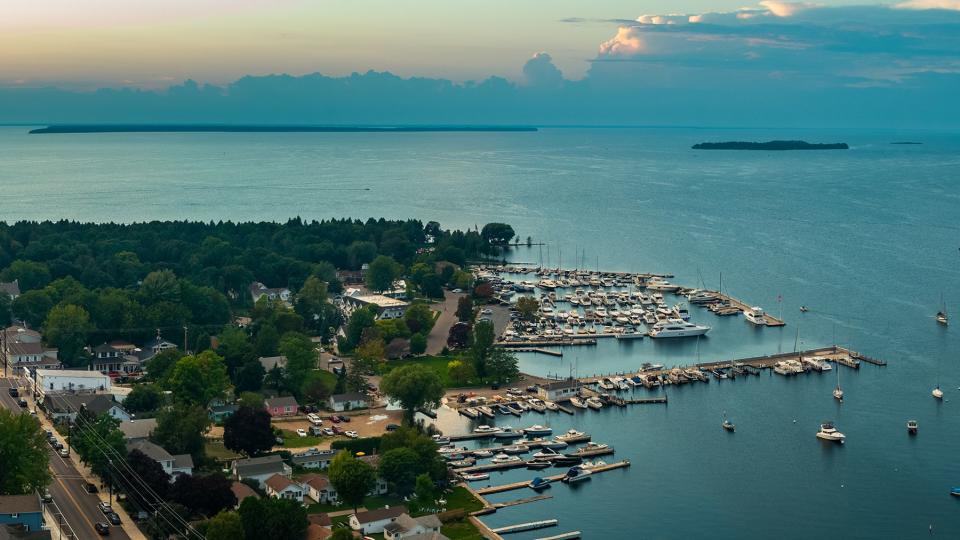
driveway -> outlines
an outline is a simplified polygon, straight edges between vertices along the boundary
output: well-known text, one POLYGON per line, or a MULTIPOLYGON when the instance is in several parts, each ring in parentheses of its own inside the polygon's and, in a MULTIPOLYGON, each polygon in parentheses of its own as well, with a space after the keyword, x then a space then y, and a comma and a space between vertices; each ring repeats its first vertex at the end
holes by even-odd
POLYGON ((427 338, 427 344, 426 353, 430 355, 438 355, 447 344, 450 329, 458 320, 456 316, 456 311, 459 299, 467 294, 463 293, 455 293, 445 292, 445 299, 442 303, 431 306, 440 312, 440 315, 427 338))

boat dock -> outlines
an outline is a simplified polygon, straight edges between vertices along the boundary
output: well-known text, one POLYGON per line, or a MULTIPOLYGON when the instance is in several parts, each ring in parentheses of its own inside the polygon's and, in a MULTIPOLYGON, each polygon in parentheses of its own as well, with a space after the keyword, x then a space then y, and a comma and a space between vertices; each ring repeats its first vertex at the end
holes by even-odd
MULTIPOLYGON (((535 353, 559 357, 563 357, 563 352, 539 347, 530 347, 508 346, 514 352, 526 352, 535 353)), ((501 344, 502 347, 506 345, 501 344)))
POLYGON ((667 404, 668 400, 666 395, 646 398, 619 398, 621 397, 611 395, 607 399, 607 403, 621 407, 625 407, 631 404, 667 404))
POLYGON ((561 533, 561 534, 548 537, 542 537, 534 540, 573 540, 581 538, 581 531, 569 531, 571 532, 561 533))
POLYGON ((513 525, 501 527, 491 530, 497 534, 504 534, 515 533, 533 530, 550 527, 557 526, 559 520, 555 519, 550 519, 548 520, 544 520, 513 525))
MULTIPOLYGON (((529 480, 525 481, 477 489, 474 491, 479 495, 485 495, 505 492, 524 488, 528 488, 529 480)), ((596 474, 622 468, 629 467, 631 464, 629 460, 624 460, 618 462, 602 465, 591 469, 591 474, 596 474)), ((566 472, 561 474, 542 477, 549 482, 558 482, 566 476, 566 472)))
MULTIPOLYGON (((542 352, 543 347, 589 346, 597 345, 597 337, 614 337, 611 333, 609 336, 599 335, 592 335, 588 337, 577 337, 553 339, 533 339, 521 341, 499 341, 494 344, 498 347, 508 348, 517 352, 542 352), (528 351, 524 349, 536 349, 538 350, 528 351)), ((552 354, 557 355, 555 351, 551 351, 545 354, 552 354)), ((562 356, 561 352, 558 356, 562 356)))
MULTIPOLYGON (((745 303, 740 300, 721 292, 713 291, 713 293, 720 301, 741 312, 752 310, 752 306, 745 303)), ((766 326, 775 327, 780 327, 785 326, 785 322, 778 318, 764 311, 764 317, 766 322, 766 326)), ((716 313, 719 315, 727 315, 733 313, 716 313)))
POLYGON ((495 509, 500 509, 538 501, 545 500, 553 498, 553 495, 542 494, 534 496, 505 502, 501 503, 496 503, 491 506, 495 509))

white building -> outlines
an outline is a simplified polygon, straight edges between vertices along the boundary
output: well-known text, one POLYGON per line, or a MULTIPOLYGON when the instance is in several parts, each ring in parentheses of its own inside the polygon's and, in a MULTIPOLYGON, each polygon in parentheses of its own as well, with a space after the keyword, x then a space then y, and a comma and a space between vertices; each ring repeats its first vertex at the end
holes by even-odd
POLYGON ((351 515, 349 519, 350 526, 353 530, 358 531, 363 535, 367 535, 376 534, 384 532, 384 527, 395 521, 398 517, 407 513, 406 507, 402 506, 388 507, 356 513, 351 515))
POLYGON ((347 317, 355 310, 367 306, 375 306, 378 312, 377 319, 394 319, 403 317, 410 304, 405 301, 383 295, 375 294, 363 294, 357 289, 349 289, 344 296, 341 297, 341 306, 347 317))
POLYGON ((38 399, 42 400, 47 393, 86 393, 109 392, 111 387, 111 381, 110 377, 99 372, 95 371, 75 370, 37 369, 35 373, 35 379, 38 399))
POLYGON ((579 381, 572 379, 557 381, 538 387, 538 397, 544 400, 553 401, 567 401, 578 393, 580 386, 579 381))
POLYGON ((407 514, 400 514, 395 520, 384 527, 384 538, 387 540, 399 540, 406 539, 417 536, 440 532, 442 524, 435 514, 430 514, 415 518, 412 517, 407 514))
POLYGON ((291 480, 285 476, 278 474, 274 474, 264 482, 265 490, 269 496, 280 499, 290 499, 302 504, 304 496, 304 487, 299 483, 291 480))
POLYGON ((127 451, 138 450, 161 465, 162 469, 171 477, 171 481, 175 480, 176 475, 182 474, 191 475, 193 468, 192 458, 189 454, 173 455, 169 454, 165 449, 158 445, 147 440, 144 439, 127 443, 127 451))
POLYGON ((273 455, 235 460, 232 467, 233 474, 237 480, 252 479, 257 481, 261 486, 271 477, 276 474, 290 478, 292 474, 292 468, 284 463, 280 455, 273 454, 273 455))
POLYGON ((359 393, 346 393, 344 394, 333 394, 328 400, 328 404, 329 408, 336 412, 341 412, 359 409, 363 409, 368 407, 368 398, 365 394, 359 393))

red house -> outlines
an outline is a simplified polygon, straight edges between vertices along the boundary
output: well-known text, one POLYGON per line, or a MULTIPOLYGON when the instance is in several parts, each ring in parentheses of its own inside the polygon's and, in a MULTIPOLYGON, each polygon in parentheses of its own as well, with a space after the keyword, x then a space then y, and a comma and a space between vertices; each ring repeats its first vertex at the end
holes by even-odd
POLYGON ((281 397, 266 399, 264 403, 267 410, 270 415, 275 417, 282 416, 292 416, 297 414, 299 406, 295 398, 291 396, 281 397))

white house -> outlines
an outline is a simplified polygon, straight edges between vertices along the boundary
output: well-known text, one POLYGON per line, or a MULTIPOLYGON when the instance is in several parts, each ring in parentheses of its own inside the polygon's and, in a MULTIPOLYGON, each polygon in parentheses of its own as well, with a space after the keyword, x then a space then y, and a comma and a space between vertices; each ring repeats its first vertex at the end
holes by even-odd
POLYGON ((260 282, 253 282, 249 288, 253 302, 256 303, 261 297, 265 296, 270 300, 280 300, 286 303, 289 303, 292 297, 291 291, 286 287, 276 288, 270 288, 260 282))
POLYGON ((291 456, 291 464, 310 469, 317 469, 324 470, 328 468, 336 454, 335 450, 321 450, 314 448, 291 456))
POLYGON ((38 398, 42 400, 47 393, 86 393, 109 392, 111 385, 110 377, 96 371, 36 369, 35 378, 38 398))
POLYGON ((331 396, 328 400, 328 404, 329 408, 336 412, 341 412, 351 410, 366 408, 368 407, 368 397, 363 393, 354 393, 336 394, 331 396))
POLYGON ((374 510, 365 511, 353 514, 349 518, 350 527, 364 535, 376 534, 384 532, 384 527, 393 522, 400 516, 407 513, 407 508, 403 506, 398 506, 394 507, 386 507, 374 510))
POLYGON ((232 471, 237 480, 251 479, 257 481, 261 486, 271 477, 276 474, 290 478, 292 471, 291 467, 285 464, 282 460, 281 456, 275 454, 266 456, 236 460, 232 463, 232 471))
POLYGON ((60 363, 57 359, 58 355, 58 349, 44 347, 42 343, 42 335, 37 331, 21 326, 14 325, 3 330, 4 334, 2 338, 3 353, 8 362, 8 366, 12 368, 21 367, 56 369, 60 368, 60 363))
POLYGON ((274 474, 264 482, 265 490, 269 496, 280 499, 289 499, 302 503, 304 495, 304 488, 301 484, 290 479, 280 474, 274 474))
POLYGON ((127 447, 128 452, 136 449, 160 464, 164 471, 171 477, 172 482, 178 474, 192 474, 193 464, 190 454, 171 455, 162 447, 145 439, 141 439, 136 441, 128 442, 127 447))
POLYGON ((46 395, 43 403, 47 414, 55 421, 67 418, 71 421, 75 421, 77 413, 83 408, 96 415, 106 414, 123 422, 129 421, 131 417, 129 413, 121 407, 119 403, 115 402, 110 394, 54 394, 46 395))
POLYGON ((125 441, 130 442, 148 439, 157 426, 157 420, 154 418, 149 418, 145 419, 138 419, 127 421, 121 421, 119 428, 123 435, 125 441))
POLYGON ((318 503, 332 504, 338 501, 338 496, 336 490, 332 485, 326 475, 314 474, 303 475, 299 480, 306 490, 306 495, 318 503))
POLYGON ((403 317, 410 304, 405 301, 383 295, 373 294, 364 295, 357 289, 350 289, 341 298, 341 306, 347 316, 357 309, 368 306, 375 306, 378 312, 377 319, 394 319, 403 317))
POLYGON ((431 514, 415 518, 406 514, 402 514, 392 522, 384 526, 384 536, 385 540, 398 540, 405 539, 424 534, 437 533, 441 530, 442 524, 435 514, 431 514))
POLYGON ((578 393, 580 386, 579 381, 572 379, 557 381, 539 386, 538 389, 538 397, 544 400, 553 401, 567 401, 578 393))

